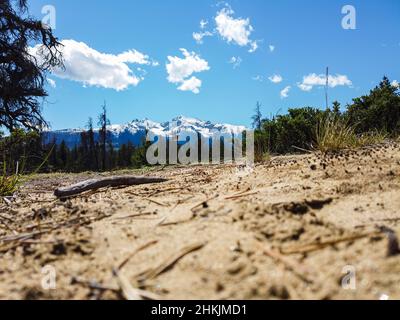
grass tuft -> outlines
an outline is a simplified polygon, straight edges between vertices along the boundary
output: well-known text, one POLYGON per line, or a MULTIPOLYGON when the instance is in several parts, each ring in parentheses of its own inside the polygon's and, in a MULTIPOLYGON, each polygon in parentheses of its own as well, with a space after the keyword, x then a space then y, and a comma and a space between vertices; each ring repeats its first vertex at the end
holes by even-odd
POLYGON ((18 165, 17 168, 16 173, 11 175, 7 175, 6 164, 5 162, 3 165, 3 173, 0 177, 0 196, 3 197, 12 196, 14 193, 18 188, 20 181, 20 176, 18 172, 18 165))
POLYGON ((357 135, 353 126, 349 125, 346 121, 336 116, 328 116, 320 121, 317 127, 316 134, 317 149, 324 153, 331 151, 338 151, 344 149, 350 149, 383 142, 387 136, 386 134, 378 132, 371 132, 357 135))
MULTIPOLYGON (((11 196, 15 193, 22 182, 22 176, 20 172, 23 172, 24 170, 26 158, 23 156, 22 166, 22 170, 19 169, 19 161, 16 165, 15 174, 7 175, 7 164, 4 160, 3 165, 3 173, 0 177, 0 197, 4 197, 11 196)), ((40 171, 40 170, 47 161, 53 151, 54 146, 47 155, 43 162, 38 166, 34 172, 29 175, 24 176, 24 181, 30 177, 32 177, 40 171)))

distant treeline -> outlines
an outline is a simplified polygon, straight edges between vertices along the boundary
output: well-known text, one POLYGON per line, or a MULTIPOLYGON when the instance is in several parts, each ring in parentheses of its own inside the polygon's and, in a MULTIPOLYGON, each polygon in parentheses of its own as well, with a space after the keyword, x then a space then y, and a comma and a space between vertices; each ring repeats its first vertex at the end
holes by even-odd
POLYGON ((391 84, 390 80, 385 76, 380 84, 376 87, 367 95, 353 99, 352 103, 346 106, 345 111, 341 112, 341 107, 338 102, 334 102, 332 106, 326 110, 309 107, 295 108, 289 109, 287 114, 273 116, 267 119, 263 118, 260 110, 261 104, 257 104, 255 115, 253 117, 253 125, 256 130, 255 135, 255 144, 256 154, 261 155, 265 153, 283 154, 297 152, 302 149, 309 150, 315 149, 316 143, 316 133, 321 122, 328 117, 339 119, 349 127, 354 128, 354 132, 359 135, 367 133, 376 133, 385 134, 389 137, 393 137, 399 135, 400 131, 400 94, 398 85, 395 83, 391 84))
POLYGON ((97 171, 107 171, 119 168, 139 168, 146 164, 146 152, 147 144, 136 148, 131 142, 121 145, 119 149, 115 150, 111 142, 107 129, 108 121, 106 107, 103 105, 103 110, 99 117, 98 125, 100 125, 99 138, 95 139, 93 120, 89 118, 87 129, 81 133, 80 140, 80 144, 72 148, 68 148, 64 140, 59 145, 54 142, 45 144, 41 133, 34 131, 25 131, 21 129, 14 130, 8 137, 3 137, 0 142, 1 157, 0 160, 6 167, 8 171, 15 171, 18 163, 19 169, 25 172, 33 172, 39 168, 41 172, 53 172, 57 171, 70 172, 97 171))
MULTIPOLYGON (((6 163, 8 173, 15 172, 17 162, 20 170, 26 173, 35 172, 39 167, 41 172, 60 172, 109 171, 117 169, 138 168, 149 165, 146 155, 151 142, 144 141, 139 147, 130 142, 123 144, 118 148, 114 147, 106 132, 104 141, 101 137, 96 141, 93 128, 91 125, 88 130, 81 132, 80 143, 69 149, 64 140, 59 144, 54 142, 43 144, 44 139, 40 133, 32 131, 15 130, 10 136, 1 139, 0 146, 2 153, 1 162, 6 163)), ((175 141, 176 147, 170 149, 169 141, 165 139, 165 152, 162 156, 159 150, 155 150, 154 158, 158 160, 160 164, 174 164, 181 163, 179 157, 183 151, 185 160, 202 162, 204 158, 202 146, 200 140, 200 134, 198 134, 197 153, 191 154, 189 149, 185 148, 185 152, 181 149, 187 143, 175 141)), ((224 138, 220 137, 220 142, 217 146, 217 155, 212 151, 215 146, 210 140, 202 143, 209 143, 208 152, 208 158, 211 163, 215 161, 219 163, 225 160, 225 151, 230 154, 229 159, 234 159, 238 152, 232 143, 227 144, 230 148, 226 150, 224 138)), ((197 145, 191 141, 190 149, 197 145)), ((242 144, 242 153, 246 145, 242 144)))

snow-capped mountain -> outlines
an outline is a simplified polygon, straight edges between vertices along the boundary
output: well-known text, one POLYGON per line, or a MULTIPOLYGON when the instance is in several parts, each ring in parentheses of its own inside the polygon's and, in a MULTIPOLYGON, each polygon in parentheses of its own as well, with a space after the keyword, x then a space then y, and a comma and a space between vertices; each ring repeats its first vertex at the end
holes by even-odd
MULTIPOLYGON (((140 120, 136 120, 124 125, 111 125, 107 127, 109 135, 114 146, 116 148, 131 141, 136 147, 142 144, 146 136, 146 132, 150 132, 155 135, 172 136, 179 136, 184 137, 198 132, 203 138, 209 138, 215 133, 239 135, 246 129, 244 126, 238 126, 226 124, 215 124, 209 121, 204 121, 197 119, 180 116, 168 122, 162 123, 155 122, 148 119, 140 120)), ((66 130, 48 131, 44 133, 44 143, 53 143, 60 144, 63 140, 70 149, 81 143, 81 134, 85 129, 64 129, 66 130)), ((96 141, 99 136, 99 129, 94 130, 96 141)))

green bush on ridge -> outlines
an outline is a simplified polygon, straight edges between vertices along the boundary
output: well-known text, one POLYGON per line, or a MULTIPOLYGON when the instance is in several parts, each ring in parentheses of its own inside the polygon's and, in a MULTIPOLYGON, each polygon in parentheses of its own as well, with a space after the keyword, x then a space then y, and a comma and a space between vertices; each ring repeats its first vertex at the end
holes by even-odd
POLYGON ((261 130, 256 130, 255 138, 256 154, 260 151, 281 154, 297 152, 301 150, 319 150, 325 152, 360 146, 383 141, 386 137, 397 137, 400 132, 400 97, 399 88, 391 84, 388 78, 384 77, 380 84, 367 95, 354 99, 352 104, 348 105, 345 112, 341 113, 339 103, 334 101, 332 109, 324 110, 310 107, 289 109, 287 114, 275 116, 271 119, 262 120, 261 130))

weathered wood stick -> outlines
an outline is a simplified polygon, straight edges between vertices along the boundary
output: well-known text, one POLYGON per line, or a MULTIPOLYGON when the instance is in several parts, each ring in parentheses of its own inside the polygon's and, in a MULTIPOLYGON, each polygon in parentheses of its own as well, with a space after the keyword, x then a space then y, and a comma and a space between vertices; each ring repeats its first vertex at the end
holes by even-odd
POLYGON ((257 240, 257 246, 262 253, 279 262, 283 264, 286 269, 292 272, 302 280, 307 283, 313 283, 314 281, 310 277, 311 274, 315 274, 314 272, 310 272, 309 268, 304 268, 301 264, 284 256, 279 252, 269 247, 262 243, 257 240))
POLYGON ((178 252, 174 255, 170 257, 159 265, 159 266, 155 268, 151 268, 140 275, 140 278, 142 281, 147 280, 153 279, 155 278, 171 267, 175 264, 181 259, 187 255, 204 247, 207 244, 204 242, 198 242, 191 245, 189 245, 183 248, 178 252))
POLYGON ((330 246, 336 245, 345 242, 350 242, 378 235, 380 235, 380 233, 375 231, 373 232, 372 232, 356 235, 349 236, 345 237, 321 242, 313 243, 298 247, 283 249, 281 249, 282 254, 286 255, 299 254, 303 254, 312 252, 324 249, 330 246))
POLYGON ((134 301, 145 300, 145 299, 150 300, 161 300, 160 296, 157 295, 151 292, 135 288, 131 285, 127 277, 120 272, 119 270, 115 269, 113 269, 113 276, 115 277, 120 288, 122 293, 126 300, 134 301))
POLYGON ((92 179, 80 182, 76 184, 63 188, 59 188, 55 190, 54 195, 59 198, 64 198, 74 196, 90 190, 108 187, 113 187, 126 186, 139 185, 144 184, 159 183, 167 181, 167 179, 154 177, 128 176, 114 176, 97 179, 92 179))

